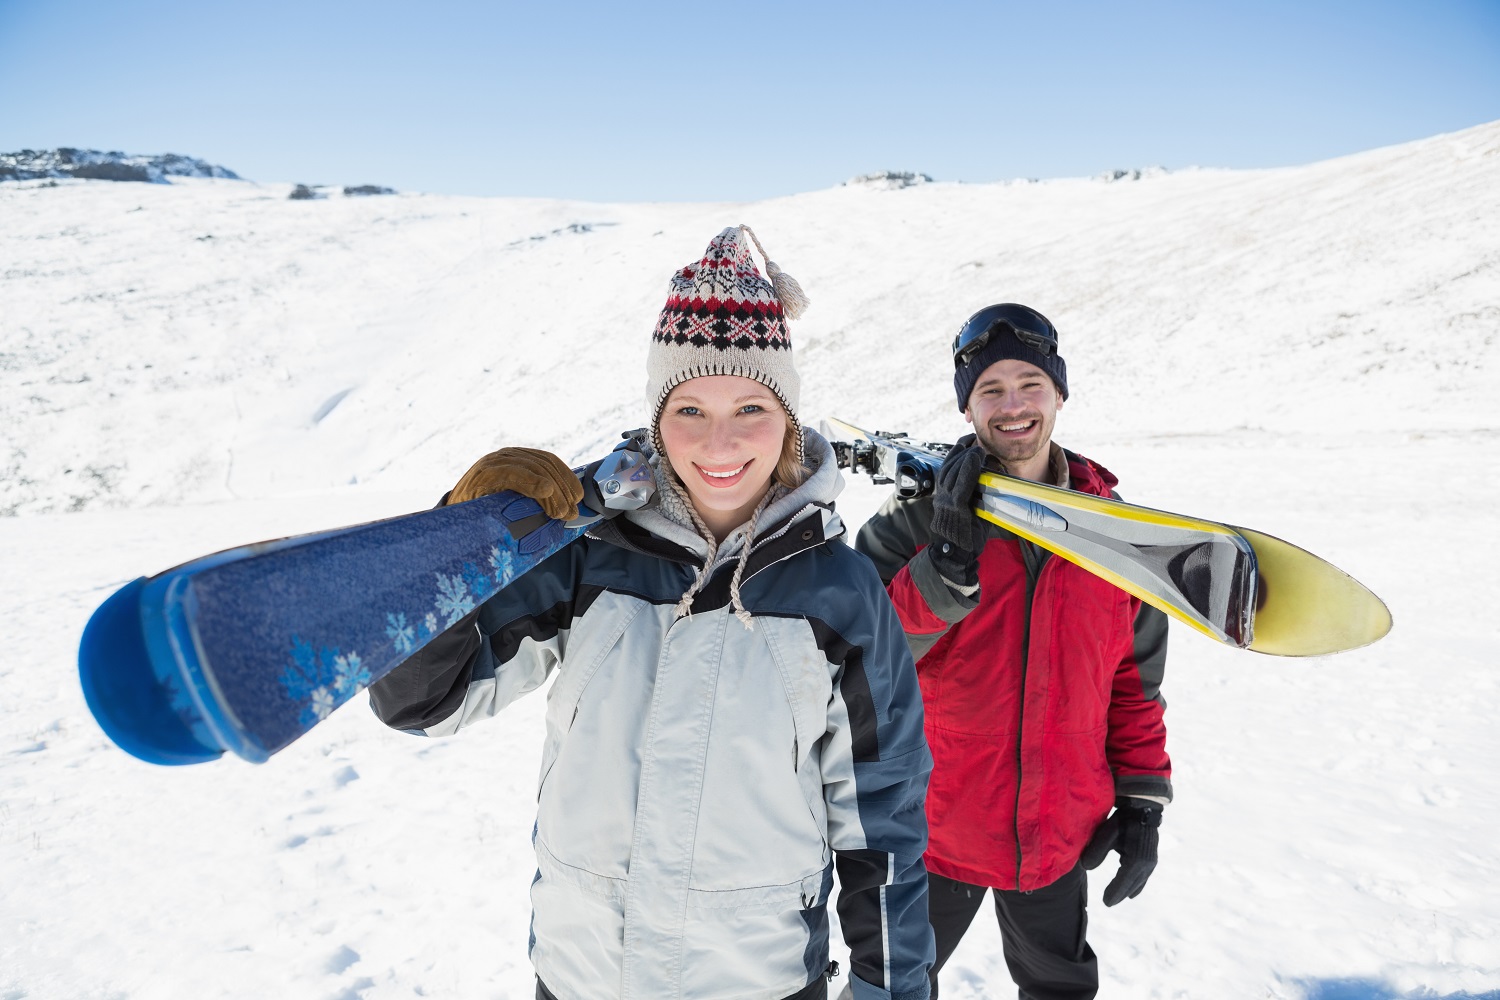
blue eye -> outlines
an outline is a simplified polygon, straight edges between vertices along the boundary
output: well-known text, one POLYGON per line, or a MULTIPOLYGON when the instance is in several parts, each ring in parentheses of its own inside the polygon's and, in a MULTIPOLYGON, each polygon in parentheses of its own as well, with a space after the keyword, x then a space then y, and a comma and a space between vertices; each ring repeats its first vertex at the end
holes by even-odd
POLYGON ((699 412, 697 408, 692 406, 683 406, 678 409, 677 414, 685 416, 696 416, 699 412))
POLYGON ((758 404, 748 404, 741 408, 741 412, 751 414, 765 412, 764 407, 758 404))

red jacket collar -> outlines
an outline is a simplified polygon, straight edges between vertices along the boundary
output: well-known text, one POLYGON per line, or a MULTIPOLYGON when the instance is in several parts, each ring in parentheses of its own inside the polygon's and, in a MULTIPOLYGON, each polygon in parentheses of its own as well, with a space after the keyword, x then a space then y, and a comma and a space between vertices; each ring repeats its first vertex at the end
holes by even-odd
POLYGON ((1064 453, 1068 461, 1072 489, 1077 491, 1107 498, 1111 496, 1113 488, 1119 483, 1117 477, 1105 468, 1082 456, 1065 449, 1064 453))

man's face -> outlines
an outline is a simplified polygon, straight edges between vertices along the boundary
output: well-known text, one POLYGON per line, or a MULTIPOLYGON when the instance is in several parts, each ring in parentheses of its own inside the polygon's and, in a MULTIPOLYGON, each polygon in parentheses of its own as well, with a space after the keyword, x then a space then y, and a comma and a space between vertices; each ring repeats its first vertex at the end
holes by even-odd
POLYGON ((965 412, 966 419, 973 424, 977 439, 989 453, 1011 468, 1046 454, 1057 414, 1062 408, 1064 400, 1050 376, 1031 363, 1012 359, 1002 359, 986 368, 974 385, 965 412))

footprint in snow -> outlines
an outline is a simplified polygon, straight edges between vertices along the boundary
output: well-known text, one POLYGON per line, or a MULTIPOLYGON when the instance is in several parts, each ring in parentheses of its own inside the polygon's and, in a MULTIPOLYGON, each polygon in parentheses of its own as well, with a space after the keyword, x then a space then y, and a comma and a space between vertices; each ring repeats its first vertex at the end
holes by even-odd
POLYGON ((325 963, 326 972, 337 975, 342 973, 361 960, 360 954, 346 945, 340 947, 325 963))

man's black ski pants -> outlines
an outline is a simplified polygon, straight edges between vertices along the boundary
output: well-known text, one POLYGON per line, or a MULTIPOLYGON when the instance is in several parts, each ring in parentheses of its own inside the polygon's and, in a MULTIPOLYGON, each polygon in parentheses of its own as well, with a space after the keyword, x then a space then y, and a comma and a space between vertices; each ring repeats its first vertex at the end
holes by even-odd
POLYGON ((993 889, 968 884, 929 873, 929 917, 935 934, 936 958, 931 975, 933 1000, 938 997, 938 973, 952 954, 981 907, 985 894, 992 891, 1002 936, 1004 957, 1022 1000, 1093 1000, 1098 990, 1097 960, 1086 940, 1087 883, 1084 869, 1077 867, 1049 886, 1029 892, 993 889))

